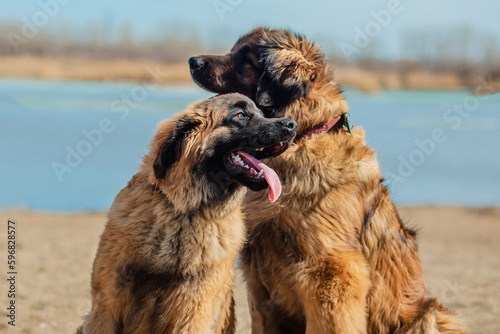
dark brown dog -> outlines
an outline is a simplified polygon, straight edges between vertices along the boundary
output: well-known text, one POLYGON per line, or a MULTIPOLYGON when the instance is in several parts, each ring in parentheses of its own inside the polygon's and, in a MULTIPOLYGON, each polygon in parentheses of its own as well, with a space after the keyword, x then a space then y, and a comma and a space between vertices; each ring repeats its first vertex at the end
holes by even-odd
POLYGON ((287 148, 295 134, 295 121, 288 119, 266 119, 251 100, 239 94, 228 94, 192 104, 181 114, 160 124, 149 153, 144 159, 139 171, 117 196, 109 212, 109 219, 101 238, 92 272, 92 310, 78 333, 119 333, 123 334, 174 333, 234 333, 235 327, 233 292, 233 263, 244 242, 245 232, 240 208, 245 192, 243 185, 257 191, 271 187, 271 201, 279 197, 279 180, 274 172, 257 159, 280 154, 287 148))
POLYGON ((253 333, 372 333, 464 333, 464 329, 456 315, 443 307, 426 293, 414 232, 403 224, 384 186, 375 153, 365 145, 363 130, 348 131, 345 117, 348 107, 319 48, 303 37, 288 31, 259 28, 240 38, 229 54, 222 56, 205 56, 190 58, 192 78, 202 87, 217 93, 236 91, 249 96, 272 117, 290 117, 298 122, 298 134, 294 143, 282 156, 267 160, 284 182, 283 195, 275 205, 268 203, 263 193, 249 193, 244 208, 248 233, 248 243, 243 252, 242 260, 249 291, 253 333))

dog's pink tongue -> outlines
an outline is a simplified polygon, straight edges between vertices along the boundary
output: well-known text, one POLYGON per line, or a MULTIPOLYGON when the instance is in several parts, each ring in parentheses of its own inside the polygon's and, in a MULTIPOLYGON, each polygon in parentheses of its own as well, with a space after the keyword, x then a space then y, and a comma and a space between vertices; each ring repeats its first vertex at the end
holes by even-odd
POLYGON ((244 152, 238 152, 239 155, 245 159, 251 162, 252 165, 258 169, 257 172, 263 171, 263 175, 269 186, 269 198, 271 203, 274 203, 280 196, 282 188, 281 187, 281 183, 278 176, 274 170, 269 167, 259 160, 248 154, 244 152))

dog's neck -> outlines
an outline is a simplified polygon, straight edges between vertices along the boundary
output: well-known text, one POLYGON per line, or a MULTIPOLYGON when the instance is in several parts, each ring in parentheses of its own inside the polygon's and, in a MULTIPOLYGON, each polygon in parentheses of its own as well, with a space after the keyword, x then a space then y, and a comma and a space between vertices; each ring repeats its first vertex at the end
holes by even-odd
POLYGON ((344 127, 349 131, 350 129, 348 124, 346 115, 349 109, 339 85, 333 81, 331 75, 325 74, 315 82, 311 90, 306 97, 293 100, 286 105, 274 108, 274 114, 294 119, 298 125, 298 133, 296 142, 301 139, 312 138, 314 133, 327 133, 333 131, 339 131, 344 127), (336 118, 339 121, 335 122, 336 118))
POLYGON ((297 143, 311 139, 315 135, 320 135, 332 132, 338 132, 345 128, 351 134, 351 129, 349 124, 347 115, 348 107, 342 95, 342 92, 336 83, 331 82, 326 85, 327 89, 313 90, 306 98, 295 100, 283 107, 276 108, 275 114, 282 114, 295 120, 298 124, 299 131, 293 142, 297 143), (318 122, 318 116, 325 115, 330 116, 326 121, 318 122), (305 110, 309 111, 306 113, 302 112, 305 110))
POLYGON ((148 182, 154 194, 162 197, 172 205, 174 209, 180 213, 187 214, 194 216, 199 215, 207 215, 207 213, 215 219, 222 218, 237 208, 241 203, 245 192, 245 188, 234 182, 223 186, 219 184, 212 183, 207 187, 196 187, 196 184, 187 185, 185 188, 181 189, 175 194, 168 194, 162 190, 160 183, 154 182, 148 182))

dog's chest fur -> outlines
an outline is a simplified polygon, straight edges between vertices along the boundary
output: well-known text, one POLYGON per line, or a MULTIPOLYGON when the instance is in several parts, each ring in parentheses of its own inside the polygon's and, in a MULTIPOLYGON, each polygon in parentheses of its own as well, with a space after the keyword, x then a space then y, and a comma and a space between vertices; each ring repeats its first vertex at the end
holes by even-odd
POLYGON ((117 196, 109 214, 109 221, 102 236, 93 271, 101 273, 93 278, 93 295, 100 296, 100 291, 112 291, 118 295, 112 300, 118 304, 109 307, 124 310, 117 313, 123 333, 164 332, 217 332, 216 327, 228 317, 233 273, 232 266, 244 240, 244 228, 239 204, 245 191, 237 192, 227 205, 216 210, 209 208, 188 214, 176 211, 164 196, 153 189, 139 173, 130 182, 117 196), (188 317, 196 313, 196 321, 188 317), (158 319, 154 323, 149 319, 158 319))
POLYGON ((258 268, 259 280, 265 284, 267 290, 274 292, 270 298, 287 310, 289 314, 301 313, 300 291, 302 282, 308 281, 307 277, 328 258, 335 257, 338 249, 348 247, 361 252, 360 236, 364 207, 362 195, 365 191, 365 183, 370 184, 379 178, 379 170, 375 155, 363 142, 363 132, 355 132, 353 136, 346 134, 328 134, 312 139, 310 143, 293 146, 281 156, 270 159, 268 163, 279 174, 283 187, 282 196, 276 204, 268 204, 265 192, 251 192, 247 194, 244 209, 248 231, 248 245, 243 254, 243 259, 258 268))

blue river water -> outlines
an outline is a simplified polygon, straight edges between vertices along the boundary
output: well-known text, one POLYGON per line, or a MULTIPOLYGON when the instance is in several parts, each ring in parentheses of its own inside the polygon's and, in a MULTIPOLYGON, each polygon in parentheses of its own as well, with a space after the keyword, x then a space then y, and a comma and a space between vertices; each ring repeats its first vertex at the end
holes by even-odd
MULTIPOLYGON (((0 79, 0 209, 24 209, 71 212, 80 211, 103 211, 108 209, 115 196, 135 172, 144 154, 158 122, 181 111, 191 102, 212 95, 194 86, 176 87, 144 87, 136 83, 85 82, 71 81, 62 82, 0 79)), ((469 92, 385 91, 373 95, 347 89, 345 93, 350 106, 351 124, 365 128, 367 143, 377 151, 383 174, 396 205, 459 205, 477 207, 500 206, 500 94, 478 98, 469 92)))

